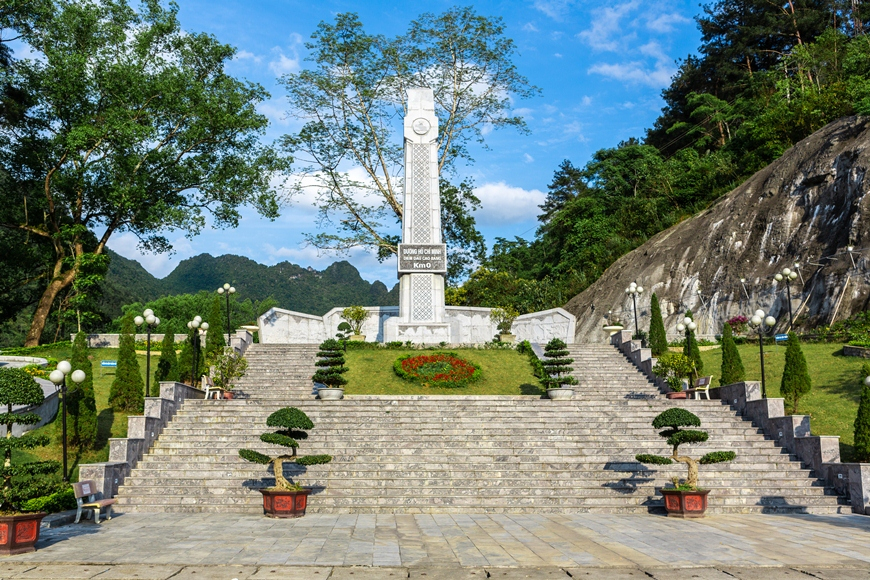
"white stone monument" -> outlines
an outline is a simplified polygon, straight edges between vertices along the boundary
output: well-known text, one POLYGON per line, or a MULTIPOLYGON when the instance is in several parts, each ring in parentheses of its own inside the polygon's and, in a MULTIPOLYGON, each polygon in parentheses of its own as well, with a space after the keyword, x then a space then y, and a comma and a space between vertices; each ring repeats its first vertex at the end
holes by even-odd
POLYGON ((400 295, 399 316, 388 320, 384 329, 387 340, 411 341, 415 343, 430 343, 451 342, 450 324, 446 321, 444 296, 446 268, 446 245, 442 243, 438 161, 438 120, 435 114, 433 90, 418 88, 408 90, 408 110, 404 122, 405 171, 402 232, 402 241, 398 249, 398 272, 400 280, 400 295))

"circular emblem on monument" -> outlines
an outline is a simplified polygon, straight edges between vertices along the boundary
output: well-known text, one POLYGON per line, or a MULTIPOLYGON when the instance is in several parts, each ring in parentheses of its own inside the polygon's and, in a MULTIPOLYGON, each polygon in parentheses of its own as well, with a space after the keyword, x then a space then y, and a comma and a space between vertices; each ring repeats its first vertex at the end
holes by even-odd
POLYGON ((428 120, 424 118, 418 118, 412 122, 412 127, 415 133, 419 135, 423 135, 427 133, 431 126, 428 120))

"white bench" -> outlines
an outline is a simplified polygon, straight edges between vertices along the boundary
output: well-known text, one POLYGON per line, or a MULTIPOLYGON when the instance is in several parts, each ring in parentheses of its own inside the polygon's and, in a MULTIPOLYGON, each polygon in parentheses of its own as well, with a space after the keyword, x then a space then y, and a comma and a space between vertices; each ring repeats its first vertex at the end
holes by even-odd
POLYGON ((90 510, 96 523, 100 524, 100 513, 103 508, 106 508, 106 520, 112 519, 112 505, 116 503, 116 499, 101 499, 97 496, 103 494, 96 492, 96 486, 94 480, 85 480, 72 484, 77 504, 77 510, 75 523, 79 523, 83 510, 90 510), (84 501, 87 497, 87 502, 84 501))

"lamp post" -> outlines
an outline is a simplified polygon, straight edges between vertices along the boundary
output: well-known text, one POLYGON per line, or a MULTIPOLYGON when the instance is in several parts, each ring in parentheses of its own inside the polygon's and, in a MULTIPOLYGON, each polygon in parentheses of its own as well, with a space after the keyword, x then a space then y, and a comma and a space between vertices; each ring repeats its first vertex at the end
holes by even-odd
POLYGON ((205 335, 209 326, 207 322, 203 322, 201 316, 195 316, 193 320, 187 323, 188 328, 192 330, 192 338, 191 336, 193 354, 191 382, 192 387, 196 387, 197 377, 199 351, 200 335, 205 335))
POLYGON ((765 371, 764 366, 763 336, 766 330, 765 327, 771 328, 776 324, 776 320, 773 316, 765 315, 764 311, 759 308, 754 314, 748 322, 753 328, 757 328, 759 336, 760 359, 761 377, 762 397, 766 399, 765 371))
POLYGON ((633 282, 625 289, 625 293, 631 295, 633 303, 633 308, 635 324, 635 337, 639 336, 639 328, 637 315, 636 302, 636 296, 642 294, 643 290, 643 287, 639 286, 634 282, 633 282))
POLYGON ((237 290, 228 283, 225 283, 222 287, 217 289, 217 293, 220 295, 226 294, 227 329, 226 327, 227 335, 227 346, 231 346, 230 333, 231 333, 230 320, 230 295, 235 293, 237 290))
POLYGON ((72 367, 69 361, 64 360, 58 363, 57 368, 51 372, 49 378, 56 387, 60 389, 62 406, 62 451, 63 481, 68 482, 68 463, 67 410, 66 399, 67 392, 65 379, 67 374, 71 374, 72 381, 78 384, 82 383, 86 378, 85 372, 81 370, 72 371, 72 367))
POLYGON ((689 345, 690 334, 697 328, 697 324, 689 317, 684 317, 683 321, 677 324, 677 329, 679 333, 685 331, 685 338, 686 342, 685 351, 690 354, 689 345))
POLYGON ((794 271, 797 272, 800 277, 801 281, 801 285, 804 286, 806 284, 803 278, 802 273, 800 270, 801 265, 799 262, 795 262, 794 267, 794 271))
POLYGON ((790 282, 794 280, 798 277, 797 273, 788 268, 784 268, 781 273, 777 273, 774 277, 777 282, 786 281, 788 303, 789 321, 789 330, 792 330, 793 322, 792 308, 790 290, 790 282))
POLYGON ((853 268, 856 268, 856 266, 853 255, 854 247, 854 246, 849 245, 846 249, 849 255, 852 265, 853 268))
POLYGON ((740 282, 743 288, 745 296, 746 296, 748 301, 750 298, 747 290, 745 285, 746 279, 742 277, 741 276, 740 281, 740 282))
POLYGON ((150 397, 150 361, 151 339, 151 328, 160 324, 160 319, 156 317, 151 309, 146 309, 141 316, 137 316, 133 319, 137 327, 145 324, 147 333, 146 348, 146 397, 150 397))

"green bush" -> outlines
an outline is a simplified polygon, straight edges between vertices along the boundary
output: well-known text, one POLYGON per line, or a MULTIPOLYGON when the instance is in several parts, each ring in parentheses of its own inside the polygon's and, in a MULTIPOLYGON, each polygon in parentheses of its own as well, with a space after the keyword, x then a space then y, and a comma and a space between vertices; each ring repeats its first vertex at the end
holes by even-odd
POLYGON ((354 335, 360 335, 363 325, 368 318, 370 313, 367 309, 361 306, 351 306, 344 309, 341 314, 340 317, 349 324, 354 335))
POLYGON ((694 369, 694 364, 692 360, 683 354, 674 352, 667 352, 659 357, 656 364, 652 370, 655 375, 663 379, 674 392, 682 392, 682 384, 681 379, 693 377, 694 369))
POLYGON ((70 360, 73 370, 82 370, 85 374, 85 379, 82 383, 77 384, 68 379, 66 399, 62 404, 67 404, 67 410, 71 419, 71 430, 69 436, 69 443, 84 449, 89 449, 93 447, 97 439, 98 418, 94 392, 92 363, 88 357, 89 353, 87 338, 84 332, 78 332, 74 341, 70 360))
POLYGON ((741 382, 745 380, 745 370, 738 350, 734 342, 731 325, 727 323, 724 324, 722 338, 722 360, 719 381, 720 386, 741 382))
POLYGON ((332 388, 339 388, 348 383, 342 375, 349 370, 344 366, 345 361, 341 345, 336 339, 328 339, 320 345, 320 349, 317 353, 318 361, 314 364, 318 367, 311 379, 316 383, 320 383, 332 388))
POLYGON ((570 374, 574 368, 570 366, 574 360, 568 357, 569 352, 565 343, 559 339, 555 338, 548 342, 544 349, 544 358, 541 362, 543 369, 543 376, 541 380, 542 385, 547 389, 561 388, 565 386, 577 385, 577 379, 570 374))
POLYGON ((789 332, 785 357, 785 363, 782 376, 780 391, 785 400, 786 406, 791 409, 792 415, 797 413, 800 398, 810 393, 812 385, 805 358, 801 348, 799 339, 794 332, 789 332))
POLYGON ((139 365, 135 350, 133 312, 129 311, 124 317, 122 331, 119 341, 119 352, 115 378, 110 389, 109 404, 115 411, 133 413, 140 413, 144 411, 144 382, 141 376, 139 365))
POLYGON ((870 461, 870 385, 865 384, 864 380, 870 376, 870 362, 865 362, 862 366, 862 370, 860 379, 862 382, 862 392, 856 418, 854 422, 854 440, 855 456, 858 461, 865 462, 870 461))
POLYGON ((21 507, 22 511, 29 512, 34 512, 43 511, 49 513, 55 513, 72 509, 76 509, 77 505, 73 489, 68 486, 66 489, 48 495, 35 498, 22 502, 21 507))
MULTIPOLYGON (((159 384, 162 381, 170 381, 174 382, 179 380, 179 375, 178 360, 175 348, 174 333, 170 332, 165 332, 161 345, 161 353, 155 373, 155 383, 159 384)), ((158 395, 159 393, 159 385, 158 387, 158 395)))
POLYGON ((668 351, 668 345, 664 323, 659 302, 656 293, 653 293, 651 297, 651 316, 649 336, 649 346, 651 350, 652 356, 656 357, 660 356, 668 351))

